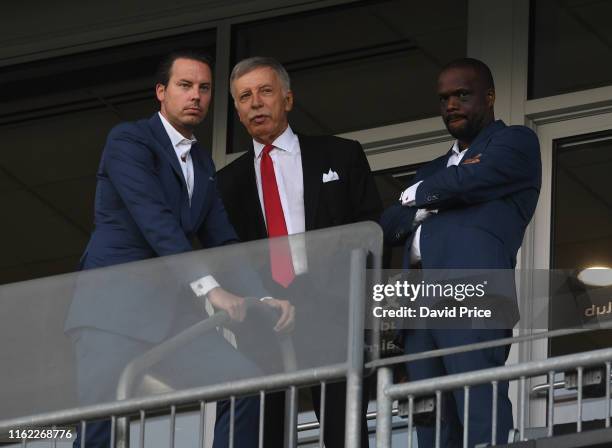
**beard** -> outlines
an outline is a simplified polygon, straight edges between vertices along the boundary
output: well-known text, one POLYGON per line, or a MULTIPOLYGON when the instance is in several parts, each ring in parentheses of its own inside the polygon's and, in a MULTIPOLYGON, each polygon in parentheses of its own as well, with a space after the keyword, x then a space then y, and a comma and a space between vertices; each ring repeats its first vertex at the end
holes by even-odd
POLYGON ((468 117, 463 116, 464 120, 460 126, 453 126, 453 124, 447 116, 444 120, 445 125, 450 135, 461 142, 471 143, 485 126, 483 124, 483 117, 469 119, 468 117))

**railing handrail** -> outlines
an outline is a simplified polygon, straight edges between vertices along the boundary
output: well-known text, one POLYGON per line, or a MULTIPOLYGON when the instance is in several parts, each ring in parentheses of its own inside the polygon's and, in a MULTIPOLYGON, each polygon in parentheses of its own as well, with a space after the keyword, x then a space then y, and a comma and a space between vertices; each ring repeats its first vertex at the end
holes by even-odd
POLYGON ((375 369, 390 366, 397 364, 450 355, 488 348, 491 348, 519 343, 527 342, 540 339, 551 338, 591 332, 606 329, 612 329, 612 321, 577 328, 550 330, 534 334, 508 337, 487 341, 428 351, 373 360, 365 364, 366 369, 375 369))
POLYGON ((327 366, 307 369, 295 372, 283 373, 223 383, 215 385, 189 389, 147 397, 137 398, 116 402, 86 406, 0 421, 0 434, 16 428, 24 429, 76 422, 82 420, 93 420, 111 415, 125 415, 137 412, 141 410, 149 410, 173 406, 177 406, 204 401, 214 401, 232 396, 248 395, 263 391, 267 392, 286 388, 292 385, 299 386, 318 383, 323 381, 338 380, 346 376, 347 370, 347 363, 340 363, 327 366))
POLYGON ((612 360, 612 348, 596 350, 523 363, 467 372, 444 377, 440 377, 392 385, 384 389, 384 393, 393 399, 409 396, 419 396, 428 395, 436 391, 447 391, 465 387, 483 384, 496 381, 516 379, 522 377, 530 377, 545 374, 552 371, 561 371, 574 368, 578 366, 586 367, 605 363, 612 360))

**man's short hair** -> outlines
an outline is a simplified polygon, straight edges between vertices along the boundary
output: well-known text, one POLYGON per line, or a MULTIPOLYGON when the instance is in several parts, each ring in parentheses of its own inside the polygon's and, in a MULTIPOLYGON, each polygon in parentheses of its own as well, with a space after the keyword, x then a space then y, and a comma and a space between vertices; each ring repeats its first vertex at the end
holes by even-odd
POLYGON ((171 74, 172 66, 177 59, 185 59, 194 60, 206 64, 212 71, 213 67, 212 58, 205 53, 192 49, 182 49, 180 50, 174 51, 165 56, 161 61, 156 72, 156 83, 166 86, 168 84, 171 74))
POLYGON ((462 69, 465 68, 469 68, 475 71, 479 78, 484 84, 485 88, 495 90, 494 81, 490 68, 483 62, 474 58, 462 58, 451 61, 441 69, 440 74, 448 70, 458 68, 462 69))
POLYGON ((258 56, 245 59, 236 64, 231 73, 230 78, 230 90, 233 97, 233 91, 232 86, 235 80, 258 68, 267 67, 273 70, 277 75, 281 83, 281 86, 284 93, 288 92, 290 89, 290 78, 288 73, 281 63, 275 59, 270 57, 265 57, 258 56))

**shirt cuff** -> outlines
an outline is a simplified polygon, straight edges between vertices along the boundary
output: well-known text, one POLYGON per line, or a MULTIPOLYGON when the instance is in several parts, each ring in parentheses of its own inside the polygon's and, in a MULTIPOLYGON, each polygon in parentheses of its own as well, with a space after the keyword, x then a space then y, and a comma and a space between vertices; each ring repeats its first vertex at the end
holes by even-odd
POLYGON ((191 288, 193 292, 194 292, 196 296, 201 297, 206 295, 213 289, 220 286, 218 282, 212 276, 208 275, 190 283, 191 288))
POLYGON ((411 206, 415 205, 416 199, 416 192, 419 185, 424 181, 419 181, 408 188, 401 193, 400 197, 400 201, 403 206, 411 206))
POLYGON ((266 297, 262 297, 258 300, 261 302, 272 299, 274 298, 270 296, 264 296, 266 297))

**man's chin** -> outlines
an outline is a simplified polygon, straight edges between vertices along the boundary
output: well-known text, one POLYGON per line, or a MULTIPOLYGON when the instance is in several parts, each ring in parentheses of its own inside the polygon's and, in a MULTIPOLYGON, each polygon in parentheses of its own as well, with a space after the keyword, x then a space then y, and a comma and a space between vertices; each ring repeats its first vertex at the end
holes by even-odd
POLYGON ((452 124, 448 125, 447 123, 447 130, 452 137, 458 140, 463 141, 469 141, 473 137, 473 133, 469 128, 465 126, 453 127, 452 124))

